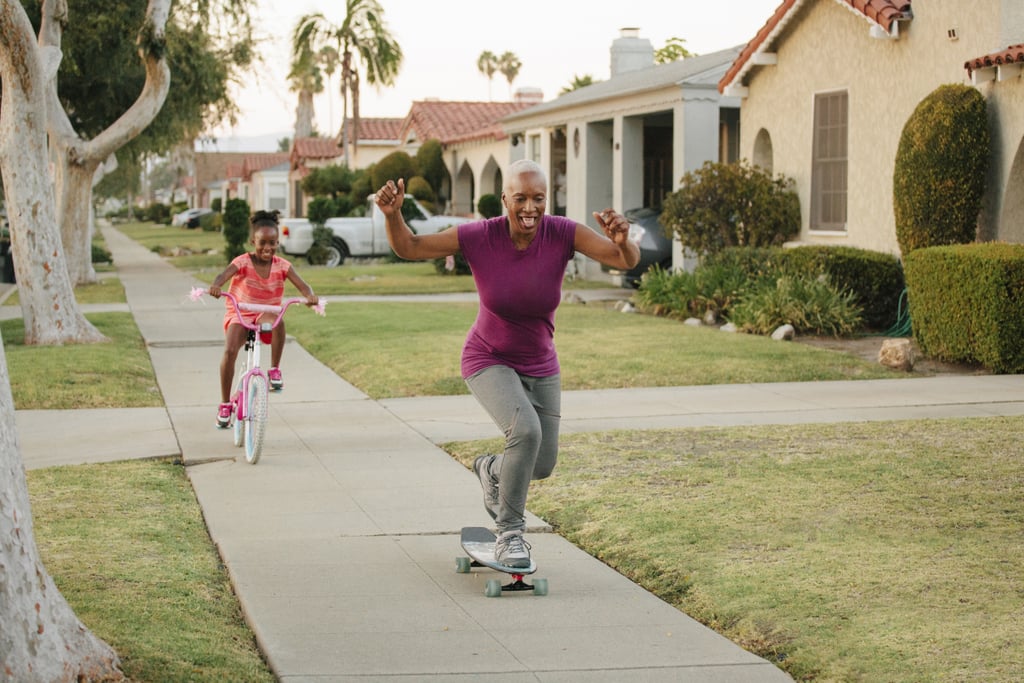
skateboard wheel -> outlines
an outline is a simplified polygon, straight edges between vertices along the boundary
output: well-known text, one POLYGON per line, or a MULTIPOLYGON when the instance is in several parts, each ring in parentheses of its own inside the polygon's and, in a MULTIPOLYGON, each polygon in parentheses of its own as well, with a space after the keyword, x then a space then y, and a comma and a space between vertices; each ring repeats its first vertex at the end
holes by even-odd
POLYGON ((548 580, 545 578, 539 578, 534 580, 533 584, 534 588, 534 595, 539 596, 544 596, 548 594, 548 580))
POLYGON ((456 557, 456 569, 457 573, 470 573, 471 563, 469 557, 456 557))
POLYGON ((502 593, 502 586, 500 581, 495 579, 491 579, 486 582, 485 593, 486 597, 500 597, 502 593))

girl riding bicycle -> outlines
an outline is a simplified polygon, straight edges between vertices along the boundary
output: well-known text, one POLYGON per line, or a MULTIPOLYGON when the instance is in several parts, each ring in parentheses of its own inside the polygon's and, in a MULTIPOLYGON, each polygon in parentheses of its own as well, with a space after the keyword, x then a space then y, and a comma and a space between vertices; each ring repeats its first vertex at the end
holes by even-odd
MULTIPOLYGON (((279 242, 279 211, 256 211, 250 219, 252 252, 240 255, 232 261, 226 269, 216 276, 207 291, 212 296, 220 299, 223 285, 230 280, 230 290, 241 302, 271 305, 281 305, 286 279, 292 283, 306 299, 306 305, 314 306, 319 302, 310 285, 299 276, 288 261, 276 255, 279 242)), ((224 322, 225 336, 225 348, 220 367, 221 401, 219 405, 216 426, 225 429, 230 425, 232 410, 230 399, 237 356, 246 339, 247 330, 238 322, 234 305, 227 299, 224 322)), ((267 372, 272 390, 283 389, 283 380, 279 366, 286 337, 283 319, 274 329, 271 345, 271 369, 267 372)), ((273 322, 275 315, 241 310, 241 316, 251 322, 273 322)))

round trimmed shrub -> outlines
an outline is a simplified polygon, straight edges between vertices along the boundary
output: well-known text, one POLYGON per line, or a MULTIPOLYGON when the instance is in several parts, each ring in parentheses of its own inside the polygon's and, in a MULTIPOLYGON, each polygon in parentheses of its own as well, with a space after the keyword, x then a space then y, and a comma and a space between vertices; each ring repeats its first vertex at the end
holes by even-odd
POLYGON ((922 100, 905 124, 896 154, 893 184, 893 200, 897 241, 903 255, 922 247, 970 243, 976 239, 978 217, 984 192, 990 145, 985 99, 975 88, 964 85, 942 85, 922 100))
POLYGON ((489 193, 481 196, 478 202, 477 209, 480 214, 485 218, 492 218, 502 215, 502 207, 500 198, 497 195, 489 193))

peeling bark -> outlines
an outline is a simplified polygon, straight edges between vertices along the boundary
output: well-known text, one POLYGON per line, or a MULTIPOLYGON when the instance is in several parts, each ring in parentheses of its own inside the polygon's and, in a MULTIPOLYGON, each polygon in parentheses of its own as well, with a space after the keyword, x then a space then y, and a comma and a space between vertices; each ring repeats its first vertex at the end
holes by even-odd
MULTIPOLYGON (((105 130, 91 140, 83 140, 75 130, 60 103, 56 76, 46 84, 47 124, 52 155, 56 167, 55 190, 57 201, 57 212, 71 280, 74 285, 94 281, 95 275, 91 262, 91 232, 92 190, 95 171, 107 158, 136 137, 151 124, 163 106, 170 88, 170 69, 164 57, 165 28, 171 0, 149 0, 144 25, 140 28, 139 55, 145 66, 146 78, 142 91, 132 106, 105 130)), ((70 20, 65 0, 45 0, 38 44, 59 50, 64 26, 70 20)))
POLYGON ((56 73, 60 53, 51 47, 37 47, 31 25, 20 3, 2 0, 0 4, 0 66, 3 106, 0 110, 0 155, 5 160, 2 170, 11 234, 11 244, 25 327, 26 344, 88 343, 106 340, 82 314, 75 299, 57 226, 52 181, 47 171, 46 105, 43 84, 56 73))
MULTIPOLYGON (((86 628, 71 609, 41 562, 35 541, 25 473, 16 436, 13 402, 3 347, 0 342, 0 680, 22 683, 50 683, 86 681, 124 681, 116 651, 86 628)), ((9 0, 0 0, 1 8, 9 0)))

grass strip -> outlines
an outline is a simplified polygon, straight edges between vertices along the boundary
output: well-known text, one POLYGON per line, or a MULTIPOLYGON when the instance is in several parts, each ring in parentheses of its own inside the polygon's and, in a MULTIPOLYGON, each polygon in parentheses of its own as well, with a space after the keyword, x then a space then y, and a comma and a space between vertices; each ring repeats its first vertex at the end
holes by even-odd
MULTIPOLYGON (((845 424, 607 432, 562 436, 559 466, 551 479, 533 483, 529 506, 570 541, 745 648, 773 661, 800 681, 1013 681, 1024 671, 1024 651, 1020 648, 1024 587, 1024 508, 1020 505, 1024 466, 1019 450, 1024 431, 1020 418, 976 418, 845 424)), ((446 445, 467 468, 476 455, 501 448, 499 440, 446 445)))
POLYGON ((45 566, 80 619, 118 652, 128 679, 141 683, 248 681, 274 681, 245 623, 220 560, 206 530, 196 498, 180 464, 165 460, 124 462, 33 470, 27 473, 37 543, 45 566))

